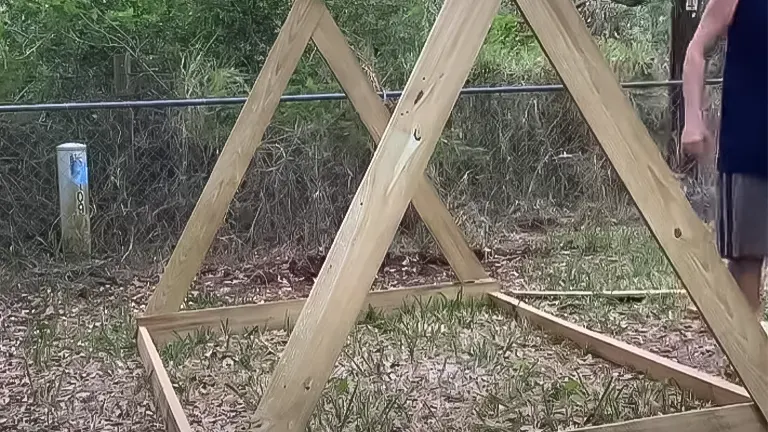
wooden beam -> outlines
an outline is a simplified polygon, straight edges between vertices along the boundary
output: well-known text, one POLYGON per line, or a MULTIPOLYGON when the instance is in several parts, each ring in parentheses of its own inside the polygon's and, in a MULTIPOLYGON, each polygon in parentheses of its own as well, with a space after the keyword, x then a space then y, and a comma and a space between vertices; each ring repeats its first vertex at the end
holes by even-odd
POLYGON ((146 309, 148 314, 178 311, 226 214, 227 209, 239 186, 255 152, 262 143, 262 138, 272 118, 285 89, 325 8, 321 0, 295 0, 286 20, 273 45, 208 180, 146 309))
MULTIPOLYGON (((368 130, 375 143, 379 143, 390 119, 390 113, 368 79, 342 32, 327 9, 318 24, 312 37, 313 41, 340 84, 368 130)), ((450 265, 460 280, 488 279, 488 274, 466 241, 464 234, 455 222, 451 214, 441 200, 437 190, 425 174, 421 174, 412 201, 415 208, 432 234, 450 265)))
POLYGON ((644 217, 646 222, 720 345, 764 416, 768 411, 768 339, 732 276, 718 254, 710 232, 695 214, 653 140, 619 85, 609 66, 571 0, 517 0, 518 8, 535 33, 541 45, 644 217))
MULTIPOLYGON (((137 318, 138 325, 146 327, 157 345, 161 346, 175 338, 182 337, 203 329, 221 333, 225 331, 231 334, 245 333, 257 327, 263 331, 270 330, 289 329, 291 324, 295 323, 305 304, 306 299, 293 299, 268 303, 182 311, 150 316, 142 316, 137 318)), ((357 320, 363 319, 371 309, 382 312, 390 312, 415 301, 429 301, 429 299, 443 297, 450 299, 481 298, 486 294, 500 290, 498 282, 490 279, 474 281, 446 283, 400 288, 370 292, 357 320)))
POLYGON ((192 430, 180 403, 157 350, 153 342, 149 332, 145 327, 138 326, 137 343, 139 354, 146 371, 150 378, 155 401, 167 431, 172 432, 191 432, 192 430))
POLYGON ((481 47, 499 6, 499 0, 468 2, 464 0, 446 0, 428 37, 422 52, 352 202, 283 353, 278 362, 252 422, 255 430, 277 432, 304 431, 346 339, 355 322, 380 265, 393 239, 399 223, 433 152, 446 121, 481 47))
POLYGON ((687 412, 659 416, 605 425, 581 428, 572 430, 571 432, 661 432, 665 431, 688 432, 764 432, 768 430, 759 411, 753 402, 723 407, 717 407, 687 412))
POLYGON ((682 388, 690 390, 700 400, 709 400, 720 405, 748 402, 752 400, 745 389, 715 376, 710 375, 602 334, 597 333, 537 309, 521 301, 501 293, 490 293, 489 297, 493 303, 526 319, 551 334, 557 335, 570 340, 589 352, 614 363, 644 373, 653 378, 662 381, 671 380, 682 388))
POLYGON ((534 297, 538 298, 555 297, 601 297, 617 299, 642 299, 653 296, 674 295, 687 294, 686 290, 627 290, 605 291, 547 291, 515 290, 508 290, 503 293, 516 297, 534 297))

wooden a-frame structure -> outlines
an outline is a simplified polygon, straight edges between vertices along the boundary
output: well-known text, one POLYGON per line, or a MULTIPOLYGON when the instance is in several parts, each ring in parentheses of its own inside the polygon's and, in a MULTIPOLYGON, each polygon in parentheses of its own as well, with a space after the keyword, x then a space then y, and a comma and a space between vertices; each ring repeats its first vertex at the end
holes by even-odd
POLYGON ((703 317, 744 384, 742 388, 583 329, 539 311, 499 291, 499 283, 490 279, 425 174, 426 165, 499 7, 500 0, 446 0, 394 112, 390 114, 364 74, 346 40, 322 0, 293 0, 293 5, 227 141, 143 316, 138 317, 138 350, 153 383, 154 394, 168 430, 187 431, 191 429, 154 345, 203 327, 215 328, 224 322, 234 331, 242 331, 248 327, 281 328, 286 318, 296 320, 290 338, 252 421, 252 430, 276 432, 304 431, 348 334, 365 305, 392 310, 408 297, 438 295, 486 296, 499 306, 512 310, 548 330, 558 332, 620 364, 641 368, 657 378, 672 377, 701 395, 727 406, 583 429, 591 431, 765 431, 768 408, 768 339, 715 249, 708 231, 695 215, 656 146, 623 92, 571 0, 517 0, 517 5, 621 178, 703 317), (299 60, 310 39, 320 51, 377 144, 372 159, 307 300, 190 311, 178 311, 221 222, 299 60), (459 279, 456 283, 368 292, 406 209, 411 200, 459 279))

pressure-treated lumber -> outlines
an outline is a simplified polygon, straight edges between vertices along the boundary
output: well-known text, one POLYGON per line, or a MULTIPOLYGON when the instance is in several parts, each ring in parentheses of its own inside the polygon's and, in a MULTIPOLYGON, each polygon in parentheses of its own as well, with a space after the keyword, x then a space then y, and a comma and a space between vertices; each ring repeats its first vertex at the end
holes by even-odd
POLYGON ((170 312, 178 310, 184 299, 226 214, 227 209, 241 182, 255 152, 262 145, 262 138, 276 110, 283 93, 325 8, 321 0, 295 0, 286 20, 273 45, 208 180, 177 244, 146 309, 147 314, 170 312))
POLYGON ((764 415, 768 412, 768 338, 751 311, 746 299, 717 253, 712 237, 690 206, 656 145, 621 89, 615 77, 571 0, 517 0, 518 8, 535 33, 544 51, 561 78, 644 217, 646 222, 667 256, 713 334, 734 367, 751 396, 764 415))
POLYGON ((671 380, 681 388, 690 390, 698 399, 711 401, 719 405, 749 402, 751 398, 745 389, 718 377, 710 375, 602 334, 587 329, 540 310, 519 300, 500 293, 490 293, 489 296, 494 304, 528 320, 548 333, 560 336, 570 340, 586 350, 604 359, 640 372, 660 381, 671 380))
POLYGON ((574 429, 570 432, 663 432, 667 431, 680 432, 764 432, 768 430, 759 411, 753 402, 723 407, 716 407, 681 413, 658 416, 611 424, 574 429))
MULTIPOLYGON (((317 26, 312 37, 334 73, 338 75, 339 81, 376 141, 380 139, 390 114, 370 85, 341 32, 322 1, 318 0, 309 3, 305 0, 304 4, 294 5, 237 121, 208 182, 173 253, 159 284, 147 307, 148 314, 176 311, 182 303, 232 199, 255 152, 261 144, 261 138, 276 108, 279 99, 304 49, 300 44, 308 42, 307 33, 317 26), (306 23, 295 36, 292 32, 300 25, 288 25, 302 20, 306 23), (229 169, 233 160, 240 161, 233 171, 229 169), (216 198, 212 203, 207 201, 212 197, 216 198), (321 26, 316 22, 321 16, 321 26), (284 65, 281 57, 286 56, 284 65)), ((487 274, 467 243, 460 229, 443 203, 433 185, 424 177, 414 197, 414 205, 459 279, 470 280, 488 278, 487 274)))
POLYGON ((446 0, 439 14, 416 65, 351 204, 319 275, 261 400, 252 426, 259 431, 287 432, 304 430, 332 370, 333 366, 354 323, 400 221, 433 152, 440 134, 478 53, 499 6, 499 0, 488 0, 478 3, 461 0, 446 0))
MULTIPOLYGON (((341 86, 369 132, 375 143, 379 143, 390 119, 389 111, 370 83, 349 44, 328 10, 326 9, 318 24, 312 37, 313 41, 341 86)), ((446 259, 460 280, 487 279, 488 274, 467 243, 464 235, 439 197, 438 192, 425 174, 421 174, 412 200, 414 207, 432 234, 446 259)))
MULTIPOLYGON (((306 299, 294 299, 267 303, 183 311, 137 318, 137 325, 146 327, 158 347, 176 338, 180 338, 200 330, 209 330, 216 333, 241 334, 257 328, 263 331, 271 330, 290 329, 291 324, 296 321, 305 304, 306 299)), ((446 283, 389 289, 370 292, 357 320, 365 318, 369 311, 388 312, 417 301, 426 302, 433 298, 462 299, 481 298, 487 293, 499 291, 499 284, 493 279, 446 283)))
POLYGON ((522 290, 508 290, 503 293, 516 297, 536 297, 540 298, 555 297, 600 297, 616 299, 643 299, 649 297, 655 296, 687 294, 686 290, 627 290, 605 291, 544 291, 522 290))
POLYGON ((184 413, 180 403, 157 350, 153 342, 149 332, 145 327, 138 326, 137 342, 139 354, 146 371, 149 375, 151 382, 154 398, 160 414, 164 421, 166 430, 170 432, 191 432, 192 430, 184 413))

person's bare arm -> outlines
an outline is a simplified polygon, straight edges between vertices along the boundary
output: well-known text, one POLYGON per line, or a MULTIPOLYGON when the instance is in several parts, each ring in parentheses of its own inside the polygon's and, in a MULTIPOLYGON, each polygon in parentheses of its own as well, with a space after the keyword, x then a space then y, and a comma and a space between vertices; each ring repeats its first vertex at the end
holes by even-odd
POLYGON ((738 0, 710 0, 706 6, 697 29, 688 47, 683 67, 682 79, 683 83, 683 95, 685 103, 685 122, 689 124, 703 121, 701 111, 703 107, 702 100, 704 89, 705 54, 719 37, 724 36, 733 16, 738 0))

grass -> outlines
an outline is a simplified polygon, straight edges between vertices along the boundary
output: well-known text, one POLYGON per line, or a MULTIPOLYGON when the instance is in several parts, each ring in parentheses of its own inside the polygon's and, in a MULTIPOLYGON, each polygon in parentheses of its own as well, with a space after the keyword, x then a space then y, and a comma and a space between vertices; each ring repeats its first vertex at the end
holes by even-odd
POLYGON ((537 248, 545 253, 527 261, 523 266, 523 275, 531 284, 531 289, 550 290, 610 291, 615 290, 655 290, 680 289, 679 284, 671 266, 646 227, 639 225, 592 227, 576 230, 559 230, 549 234, 537 248))
MULTIPOLYGON (((312 420, 312 431, 433 431, 560 430, 566 427, 599 424, 697 408, 704 404, 678 389, 649 380, 584 353, 569 342, 556 339, 483 303, 458 303, 445 300, 414 304, 387 318, 374 314, 350 333, 312 420)), ((0 403, 12 408, 0 422, 2 428, 24 431, 45 429, 158 430, 160 426, 147 379, 136 353, 134 314, 143 309, 161 268, 143 273, 133 269, 34 269, 11 277, 8 271, 0 275, 0 298, 0 403)), ((555 227, 511 236, 483 262, 506 287, 550 290, 657 289, 677 288, 676 277, 643 226, 604 226, 577 228, 555 227)), ((190 420, 202 430, 229 429, 248 420, 288 339, 286 332, 253 333, 242 335, 201 333, 162 347, 161 354, 190 420)), ((607 299, 532 300, 533 305, 572 321, 705 371, 738 382, 712 337, 685 297, 656 296, 641 302, 624 303, 607 299)), ((307 256, 304 261, 266 259, 202 271, 192 289, 191 305, 197 307, 305 296, 318 263, 307 256)), ((380 273, 377 284, 400 285, 406 280, 428 283, 430 278, 445 279, 447 269, 415 257, 393 256, 380 273)))
MULTIPOLYGON (((671 290, 684 288, 655 240, 645 226, 609 226, 576 230, 562 230, 552 234, 537 245, 538 254, 521 265, 521 277, 530 283, 528 289, 601 291, 612 290, 671 290)), ((553 300, 533 298, 529 303, 546 311, 593 330, 606 334, 647 350, 736 383, 741 382, 687 294, 678 295, 661 295, 649 297, 639 302, 625 302, 603 297, 583 297, 553 300)))
MULTIPOLYGON (((522 263, 521 277, 529 283, 528 289, 569 291, 674 290, 683 288, 667 259, 647 228, 639 224, 633 225, 590 227, 579 230, 561 230, 547 237, 539 248, 548 252, 522 263)), ((650 297, 642 302, 628 303, 601 297, 569 298, 556 301, 538 300, 531 303, 595 330, 618 336, 627 329, 628 323, 661 322, 679 323, 688 313, 689 302, 686 296, 663 295, 650 297)))
MULTIPOLYGON (((0 239, 0 406, 11 408, 0 420, 0 430, 161 430, 146 378, 136 355, 134 314, 144 307, 161 266, 140 261, 150 248, 167 258, 201 190, 237 114, 237 107, 134 111, 130 128, 120 112, 50 114, 44 118, 22 115, 4 118, 0 146, 4 151, 5 195, 1 197, 0 226, 8 235, 0 239), (110 283, 74 268, 53 272, 34 261, 40 257, 57 255, 55 163, 47 143, 70 141, 73 133, 90 143, 94 247, 98 254, 122 257, 116 268, 137 264, 110 283), (135 275, 149 266, 148 278, 135 275)), ((313 419, 313 430, 403 430, 408 423, 425 430, 545 430, 645 416, 698 405, 682 393, 616 369, 484 306, 447 304, 414 306, 391 319, 374 317, 354 330, 313 419)), ((524 220, 557 219, 577 213, 616 218, 628 199, 571 100, 564 94, 462 96, 452 114, 429 170, 472 242, 493 249, 494 229, 518 233, 524 220)), ((210 255, 237 254, 228 264, 220 255, 214 275, 202 271, 185 305, 194 308, 305 296, 317 269, 290 276, 291 263, 254 259, 256 248, 290 244, 313 251, 329 244, 370 159, 366 132, 347 102, 281 105, 234 201, 210 255)), ((549 231, 551 223, 543 231, 515 238, 514 253, 495 255, 485 263, 500 280, 517 288, 578 290, 663 288, 676 287, 674 276, 647 237, 634 228, 549 231)), ((210 430, 233 423, 253 408, 286 341, 285 333, 218 337, 204 334, 166 346, 162 353, 192 419, 210 430)), ((666 297, 628 306, 603 300, 537 302, 539 306, 590 327, 681 358, 680 341, 693 341, 700 351, 692 360, 720 358, 701 331, 699 317, 689 317, 681 300, 666 297)), ((400 88, 416 56, 435 3, 406 1, 338 8, 342 25, 386 89, 400 88), (395 4, 417 5, 406 22, 395 4)), ((666 9, 627 8, 599 2, 585 5, 584 15, 622 79, 647 79, 664 69, 646 54, 665 46, 666 9), (629 46, 609 39, 634 41, 629 46)), ((161 95, 202 96, 244 93, 249 80, 216 50, 170 48, 177 61, 143 51, 136 61, 142 63, 153 57, 166 64, 164 77, 135 78, 135 84, 152 94, 172 80, 177 86, 161 95)), ((474 85, 548 82, 542 53, 508 15, 495 24, 496 45, 485 45, 472 78, 474 85), (508 41, 519 35, 530 42, 519 46, 508 41)), ((666 142, 667 94, 658 90, 633 90, 629 95, 657 142, 666 142)), ((302 62, 290 93, 325 91, 333 80, 317 56, 302 62)), ((446 268, 427 274, 422 263, 388 273, 379 282, 396 285, 445 279, 446 268)), ((95 94, 111 85, 109 72, 96 79, 79 82, 89 92, 72 92, 75 82, 26 94, 49 99, 68 94, 95 94)), ((399 237, 418 240, 416 228, 399 237)), ((720 364, 710 361, 705 366, 720 374, 720 364)))
POLYGON ((132 312, 126 305, 125 299, 118 295, 118 301, 100 306, 72 299, 66 291, 47 290, 34 297, 34 302, 26 302, 23 295, 16 296, 21 301, 5 305, 1 313, 5 319, 0 331, 0 404, 4 407, 0 422, 0 429, 21 431, 56 430, 160 430, 162 425, 155 414, 149 384, 136 354, 135 329, 132 312))
MULTIPOLYGON (((441 431, 560 430, 564 427, 590 425, 681 411, 701 407, 703 402, 693 400, 687 392, 646 379, 584 353, 569 342, 560 341, 483 303, 438 300, 406 306, 391 317, 375 316, 355 328, 349 336, 311 421, 312 431, 391 431, 408 430, 441 431)), ((263 393, 273 368, 287 342, 288 334, 283 331, 215 337, 206 334, 169 344, 160 351, 191 422, 202 430, 229 429, 246 422, 263 393)))

